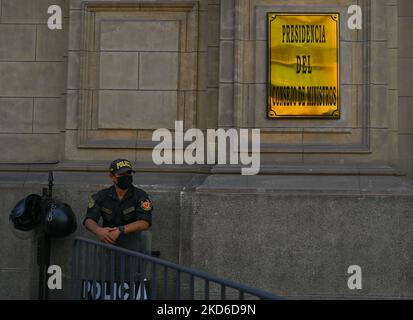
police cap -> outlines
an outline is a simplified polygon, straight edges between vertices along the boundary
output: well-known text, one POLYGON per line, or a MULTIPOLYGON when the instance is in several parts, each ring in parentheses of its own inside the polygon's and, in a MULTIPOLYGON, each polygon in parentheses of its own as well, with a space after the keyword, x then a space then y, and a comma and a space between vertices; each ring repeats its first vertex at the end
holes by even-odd
POLYGON ((134 173, 135 172, 132 167, 132 165, 129 160, 123 159, 117 159, 112 162, 109 169, 112 174, 121 174, 130 171, 134 173))

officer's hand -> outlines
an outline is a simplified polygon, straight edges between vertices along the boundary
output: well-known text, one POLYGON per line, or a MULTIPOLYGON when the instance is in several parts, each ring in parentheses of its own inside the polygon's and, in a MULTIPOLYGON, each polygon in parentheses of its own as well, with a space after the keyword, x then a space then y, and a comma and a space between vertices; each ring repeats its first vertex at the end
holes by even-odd
POLYGON ((118 228, 111 228, 110 233, 111 240, 112 239, 116 242, 118 239, 120 235, 120 232, 118 228))
POLYGON ((116 241, 111 233, 111 229, 114 229, 112 228, 99 228, 96 232, 96 234, 100 241, 101 241, 108 244, 115 244, 116 241))

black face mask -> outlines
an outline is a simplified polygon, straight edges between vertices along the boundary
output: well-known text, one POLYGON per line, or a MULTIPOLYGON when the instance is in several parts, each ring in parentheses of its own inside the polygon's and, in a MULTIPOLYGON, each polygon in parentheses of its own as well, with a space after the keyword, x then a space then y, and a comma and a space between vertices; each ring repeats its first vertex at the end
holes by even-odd
POLYGON ((132 185, 133 181, 133 176, 131 175, 126 175, 118 177, 118 180, 117 185, 120 189, 125 190, 129 189, 132 185))

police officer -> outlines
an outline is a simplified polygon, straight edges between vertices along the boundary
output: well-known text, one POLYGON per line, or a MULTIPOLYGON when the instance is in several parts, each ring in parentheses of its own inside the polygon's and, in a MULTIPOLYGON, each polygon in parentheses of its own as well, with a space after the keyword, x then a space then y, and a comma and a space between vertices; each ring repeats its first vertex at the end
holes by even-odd
POLYGON ((83 223, 88 230, 97 236, 99 240, 105 243, 115 245, 129 249, 138 250, 141 231, 147 231, 152 225, 152 212, 153 208, 152 203, 146 192, 133 186, 133 175, 134 171, 130 162, 125 159, 117 159, 111 163, 109 175, 114 185, 96 193, 90 197, 86 216, 83 223), (103 221, 102 227, 98 225, 101 217, 103 221))

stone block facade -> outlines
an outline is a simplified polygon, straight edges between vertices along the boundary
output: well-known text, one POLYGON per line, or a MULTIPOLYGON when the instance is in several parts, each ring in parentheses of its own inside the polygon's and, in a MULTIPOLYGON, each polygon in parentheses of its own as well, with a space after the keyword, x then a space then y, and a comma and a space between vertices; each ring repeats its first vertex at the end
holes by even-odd
MULTIPOLYGON (((0 209, 0 227, 9 244, 1 248, 0 278, 0 298, 36 298, 35 234, 30 234, 26 240, 17 238, 8 225, 8 215, 15 202, 29 192, 39 192, 46 182, 48 170, 55 170, 56 194, 74 207, 79 222, 82 218, 89 194, 108 184, 107 167, 111 160, 122 157, 130 159, 138 167, 137 184, 146 189, 158 204, 153 231, 154 245, 170 260, 206 270, 289 297, 317 298, 322 297, 413 297, 410 251, 413 240, 409 228, 413 212, 413 48, 411 37, 413 26, 413 2, 409 0, 359 0, 363 15, 363 30, 351 30, 347 27, 348 9, 354 0, 169 0, 141 1, 91 0, 0 0, 0 209), (266 16, 267 12, 336 12, 340 14, 340 64, 341 116, 339 120, 285 119, 269 120, 266 115, 267 83, 267 43, 266 16), (254 177, 241 177, 239 169, 229 166, 156 166, 152 161, 152 132, 159 128, 173 129, 176 120, 183 121, 185 129, 256 128, 261 130, 261 173, 254 177), (346 266, 359 263, 366 267, 366 290, 350 293, 345 286, 346 266), (63 30, 50 30, 47 26, 49 5, 58 5, 62 8, 63 30)), ((54 242, 52 261, 65 267, 65 282, 70 283, 70 258, 72 237, 54 242)), ((68 290, 52 295, 56 298, 68 298, 68 290)), ((75 235, 86 235, 81 227, 75 235)))

